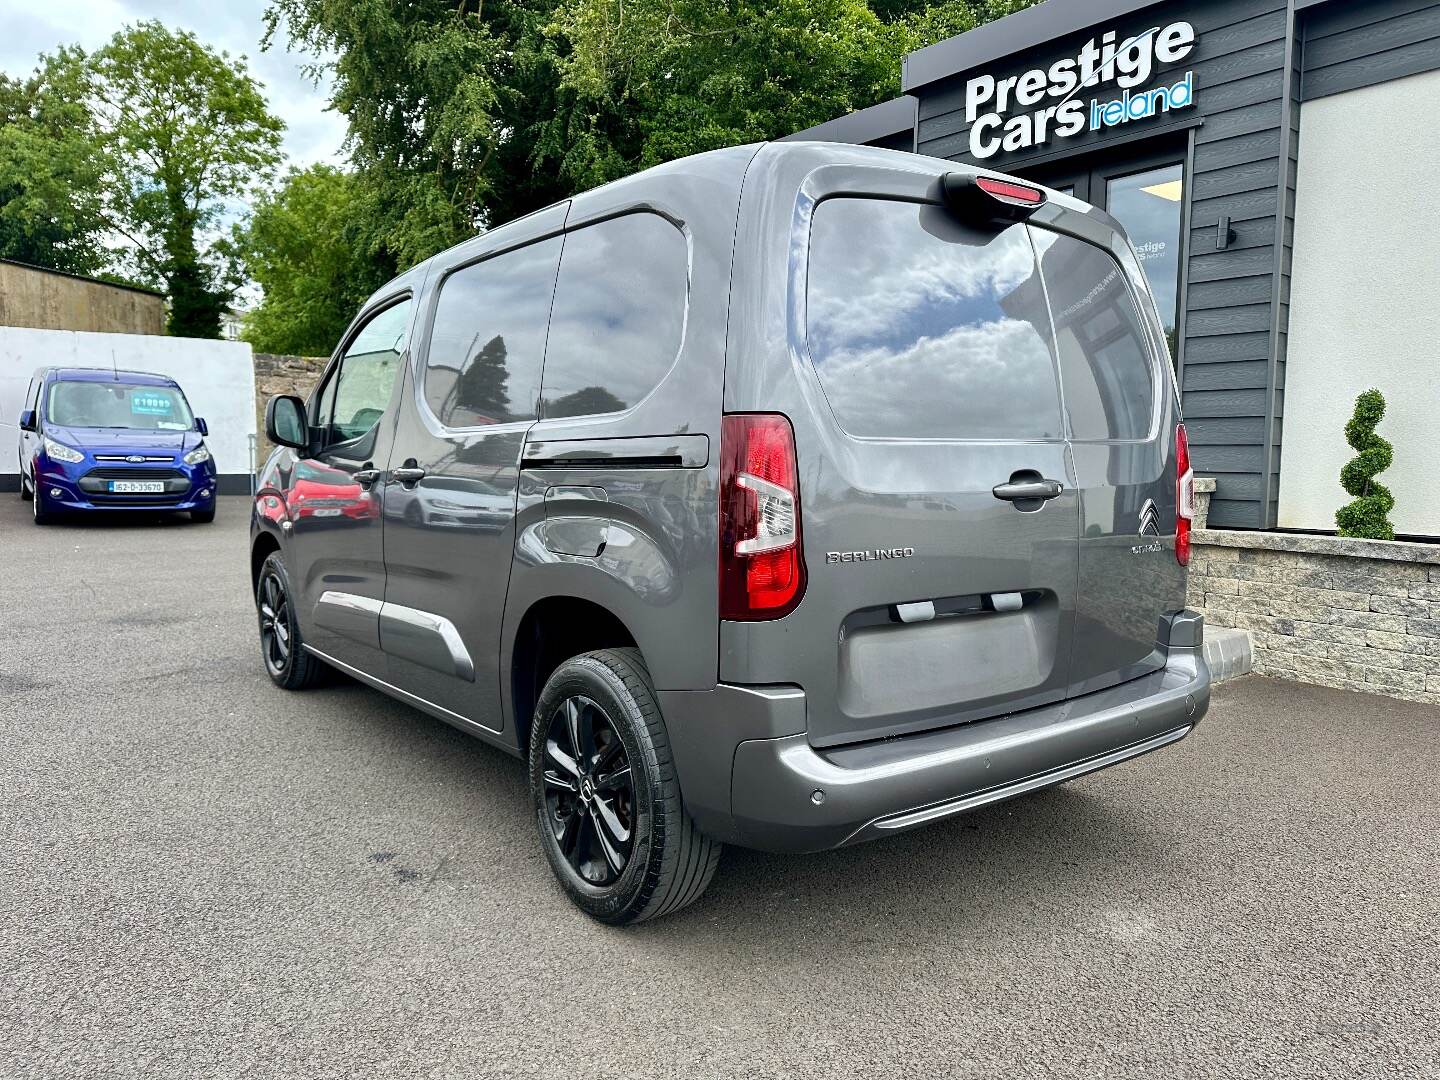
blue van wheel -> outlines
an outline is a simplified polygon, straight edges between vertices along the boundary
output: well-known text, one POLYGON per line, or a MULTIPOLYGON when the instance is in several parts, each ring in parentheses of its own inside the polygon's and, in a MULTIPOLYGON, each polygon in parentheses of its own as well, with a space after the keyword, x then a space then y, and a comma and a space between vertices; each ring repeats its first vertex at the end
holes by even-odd
POLYGON ((46 525, 54 521, 56 515, 45 508, 45 498, 39 484, 32 482, 32 502, 33 520, 36 525, 46 525))

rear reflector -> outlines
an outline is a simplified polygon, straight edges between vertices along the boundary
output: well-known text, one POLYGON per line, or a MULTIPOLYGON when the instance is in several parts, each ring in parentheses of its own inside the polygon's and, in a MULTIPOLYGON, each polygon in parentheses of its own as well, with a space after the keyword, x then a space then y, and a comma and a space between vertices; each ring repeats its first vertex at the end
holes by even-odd
POLYGON ((1181 423, 1176 429, 1175 442, 1177 475, 1176 522, 1176 541, 1175 554, 1180 565, 1188 566, 1191 560, 1191 532, 1195 511, 1195 496, 1194 475, 1190 460, 1187 431, 1181 423))
POLYGON ((803 597, 806 571, 800 546, 800 510, 797 465, 792 427, 785 416, 777 414, 733 414, 722 418, 720 518, 720 614, 726 620, 762 620, 779 618, 793 610, 803 597))
POLYGON ((975 176, 959 173, 948 173, 941 179, 941 188, 945 202, 953 212, 972 225, 995 224, 1023 221, 1046 203, 1045 191, 1031 185, 995 177, 975 176))

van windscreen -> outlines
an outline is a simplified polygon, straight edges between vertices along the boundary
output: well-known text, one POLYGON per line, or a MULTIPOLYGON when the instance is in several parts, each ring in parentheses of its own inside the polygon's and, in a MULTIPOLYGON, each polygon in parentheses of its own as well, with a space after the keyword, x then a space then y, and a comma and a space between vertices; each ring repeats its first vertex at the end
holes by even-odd
POLYGON ((1063 436, 1056 368, 1052 352, 1050 319, 1032 245, 1023 224, 996 233, 971 230, 940 207, 870 198, 834 198, 819 203, 813 217, 807 281, 807 337, 812 362, 839 425, 856 437, 943 439, 1049 439, 1063 436))

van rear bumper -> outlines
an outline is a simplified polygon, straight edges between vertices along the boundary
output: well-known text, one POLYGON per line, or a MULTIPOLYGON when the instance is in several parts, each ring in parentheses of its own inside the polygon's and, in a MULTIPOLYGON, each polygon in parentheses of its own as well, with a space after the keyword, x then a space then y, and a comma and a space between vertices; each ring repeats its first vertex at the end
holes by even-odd
POLYGON ((803 724, 804 696, 799 689, 717 687, 714 712, 681 720, 677 709, 711 694, 661 694, 685 800, 701 828, 722 840, 764 850, 790 852, 825 850, 896 833, 1059 783, 1178 742, 1194 728, 1209 707, 1210 675, 1198 646, 1168 649, 1165 668, 1124 684, 1047 707, 907 737, 823 750, 811 747, 803 729, 776 737, 744 738, 730 746, 729 731, 803 724))

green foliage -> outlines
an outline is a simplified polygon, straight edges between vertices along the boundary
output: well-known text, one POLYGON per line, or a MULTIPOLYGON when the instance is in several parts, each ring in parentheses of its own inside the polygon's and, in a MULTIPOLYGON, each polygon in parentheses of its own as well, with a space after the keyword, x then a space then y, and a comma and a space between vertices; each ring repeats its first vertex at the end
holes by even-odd
POLYGON ((1358 454, 1341 469, 1341 484, 1355 499, 1337 512, 1336 519, 1340 535, 1372 539, 1393 540, 1395 531, 1387 516, 1396 502, 1389 489, 1374 480, 1377 475, 1390 467, 1393 460, 1393 449, 1390 443, 1376 434, 1376 429, 1385 412, 1386 404, 1380 390, 1371 388, 1357 396, 1354 414, 1345 429, 1346 441, 1358 454))
POLYGON ((69 46, 44 57, 29 81, 0 81, 0 254, 56 268, 163 287, 170 300, 169 332, 186 336, 219 337, 220 318, 241 279, 233 248, 218 227, 222 214, 268 175, 278 160, 281 124, 269 113, 259 86, 248 74, 244 61, 210 49, 189 33, 171 31, 155 21, 125 27, 94 55, 69 46))
POLYGON ((102 212, 100 154, 88 131, 88 116, 77 85, 62 78, 72 52, 63 49, 57 57, 44 60, 40 69, 24 81, 0 74, 0 257, 72 273, 94 275, 106 266, 106 254, 102 241, 106 228, 102 212))
POLYGON ((315 66, 330 75, 334 108, 347 119, 355 188, 348 234, 374 265, 388 272, 417 262, 467 237, 578 192, 655 164, 703 150, 780 137, 898 94, 901 59, 906 52, 1036 2, 1029 0, 491 0, 270 0, 266 43, 279 36, 326 59, 315 66))
POLYGON ((249 74, 244 59, 213 50, 186 31, 171 31, 157 22, 142 22, 124 29, 84 63, 83 75, 96 138, 104 157, 104 193, 109 226, 129 241, 128 253, 138 274, 163 284, 171 300, 169 332, 186 336, 219 337, 221 316, 241 280, 235 254, 228 241, 214 232, 226 202, 247 195, 278 163, 282 123, 269 113, 260 87, 249 74))
POLYGON ((258 199, 247 227, 238 232, 237 242, 250 274, 264 291, 262 303, 248 315, 244 337, 259 351, 300 355, 329 355, 360 303, 390 275, 392 268, 366 256, 359 234, 363 194, 354 176, 330 166, 317 165, 305 170, 291 170, 277 190, 258 199))
POLYGON ((861 0, 734 0, 726 5, 697 0, 569 0, 559 6, 547 32, 557 50, 563 108, 546 129, 538 146, 577 190, 686 154, 781 136, 888 98, 899 91, 900 58, 915 40, 904 22, 886 23, 861 0))

